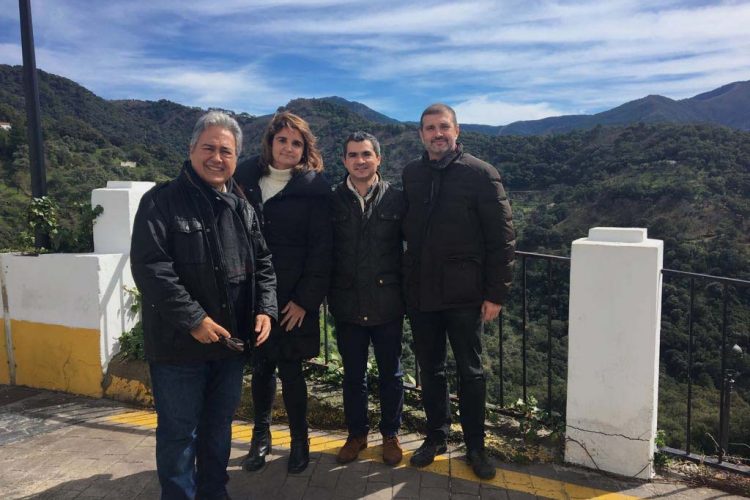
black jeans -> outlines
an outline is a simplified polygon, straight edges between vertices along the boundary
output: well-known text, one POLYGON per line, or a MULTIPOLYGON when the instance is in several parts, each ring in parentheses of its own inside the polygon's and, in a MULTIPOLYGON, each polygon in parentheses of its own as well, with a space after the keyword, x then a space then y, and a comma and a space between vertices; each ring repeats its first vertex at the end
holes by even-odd
POLYGON ((351 323, 337 322, 336 326, 337 346, 342 359, 344 370, 343 392, 345 417, 349 434, 355 436, 362 436, 369 432, 368 415, 368 391, 366 371, 370 342, 372 342, 379 373, 378 383, 381 414, 379 429, 383 436, 396 436, 400 428, 404 394, 403 385, 403 374, 400 361, 402 350, 402 318, 381 325, 371 326, 363 326, 351 323))
POLYGON ((464 439, 468 449, 478 449, 484 447, 484 433, 486 390, 486 384, 481 361, 483 324, 479 307, 471 308, 451 309, 433 312, 409 311, 416 357, 420 368, 423 388, 422 397, 427 419, 428 437, 437 440, 443 440, 447 438, 451 420, 446 369, 447 352, 446 335, 450 343, 457 366, 460 421, 464 435, 464 439))
POLYGON ((251 385, 254 409, 254 431, 264 431, 271 426, 272 409, 276 391, 276 380, 275 371, 278 366, 278 374, 282 384, 282 394, 289 421, 290 434, 293 441, 308 440, 308 425, 306 417, 307 409, 307 388, 302 369, 302 360, 272 360, 264 356, 256 354, 252 359, 253 373, 251 385))

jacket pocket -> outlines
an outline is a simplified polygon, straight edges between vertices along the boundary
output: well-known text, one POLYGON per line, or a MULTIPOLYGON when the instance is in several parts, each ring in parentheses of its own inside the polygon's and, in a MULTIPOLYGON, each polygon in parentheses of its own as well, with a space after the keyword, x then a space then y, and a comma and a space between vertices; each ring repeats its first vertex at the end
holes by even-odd
POLYGON ((178 218, 174 219, 171 227, 172 237, 172 256, 175 262, 179 264, 187 264, 204 263, 207 259, 207 251, 205 243, 204 227, 200 220, 192 218, 178 218))
POLYGON ((442 273, 442 286, 443 302, 446 304, 462 304, 480 301, 482 297, 481 272, 481 263, 478 257, 471 255, 455 255, 447 258, 444 262, 442 273))

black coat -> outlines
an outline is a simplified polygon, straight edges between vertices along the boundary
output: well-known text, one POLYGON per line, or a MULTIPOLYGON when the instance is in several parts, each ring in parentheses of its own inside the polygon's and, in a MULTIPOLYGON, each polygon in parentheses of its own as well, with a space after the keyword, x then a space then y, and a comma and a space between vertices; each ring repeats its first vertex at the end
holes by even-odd
POLYGON ((463 152, 460 145, 457 150, 438 161, 430 161, 425 154, 422 158, 408 163, 403 172, 403 185, 408 207, 404 222, 404 231, 407 248, 404 258, 404 276, 407 306, 423 311, 435 311, 454 308, 478 306, 485 300, 501 304, 505 301, 511 282, 515 248, 515 236, 510 205, 497 170, 489 164, 463 152))
MULTIPOLYGON (((250 340, 250 331, 239 331, 231 298, 217 225, 212 209, 212 203, 199 185, 201 181, 187 162, 177 179, 151 188, 142 198, 135 218, 131 246, 131 269, 136 284, 142 295, 145 357, 150 361, 172 362, 221 359, 236 355, 219 343, 203 344, 194 339, 190 333, 207 315, 228 330, 233 336, 250 340)), ((260 312, 277 318, 276 282, 269 251, 263 239, 255 212, 245 200, 240 200, 238 213, 246 235, 238 236, 238 245, 247 245, 254 268, 248 270, 247 283, 249 296, 244 316, 251 319, 260 312)))
POLYGON ((328 299, 331 311, 337 321, 366 325, 378 325, 401 318, 404 312, 401 279, 401 257, 403 249, 401 227, 405 206, 403 193, 382 180, 375 186, 373 196, 363 212, 359 200, 348 187, 345 180, 335 190, 332 205, 332 212, 334 228, 334 252, 332 281, 328 299))
POLYGON ((285 188, 263 204, 259 183, 262 173, 258 156, 241 163, 235 173, 235 178, 260 216, 262 232, 271 251, 278 282, 277 290, 279 317, 283 317, 281 311, 290 300, 305 309, 306 313, 302 326, 287 332, 278 324, 274 324, 270 339, 261 346, 261 352, 272 359, 307 359, 317 356, 320 351, 319 311, 329 286, 331 265, 332 235, 329 207, 331 192, 330 185, 324 176, 313 171, 295 173, 285 188))

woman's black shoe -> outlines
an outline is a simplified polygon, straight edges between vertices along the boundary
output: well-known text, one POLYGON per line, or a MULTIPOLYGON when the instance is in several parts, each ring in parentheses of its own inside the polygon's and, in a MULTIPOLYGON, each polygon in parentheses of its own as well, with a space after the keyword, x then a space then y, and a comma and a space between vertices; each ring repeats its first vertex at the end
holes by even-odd
POLYGON ((256 471, 262 468, 265 464, 265 457, 270 454, 272 450, 271 441, 271 433, 269 428, 264 432, 259 432, 253 431, 253 435, 249 452, 242 464, 243 470, 250 472, 256 471))
POLYGON ((288 464, 288 473, 299 473, 305 470, 309 463, 309 439, 294 441, 291 442, 291 446, 288 464))

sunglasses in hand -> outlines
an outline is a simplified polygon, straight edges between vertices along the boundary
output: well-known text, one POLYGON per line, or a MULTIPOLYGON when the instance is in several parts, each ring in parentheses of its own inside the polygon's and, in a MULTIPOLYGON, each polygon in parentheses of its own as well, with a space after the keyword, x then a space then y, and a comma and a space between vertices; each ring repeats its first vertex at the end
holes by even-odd
POLYGON ((239 338, 231 337, 224 337, 222 336, 219 338, 219 342, 229 349, 233 351, 240 352, 244 352, 245 348, 245 342, 239 338))

